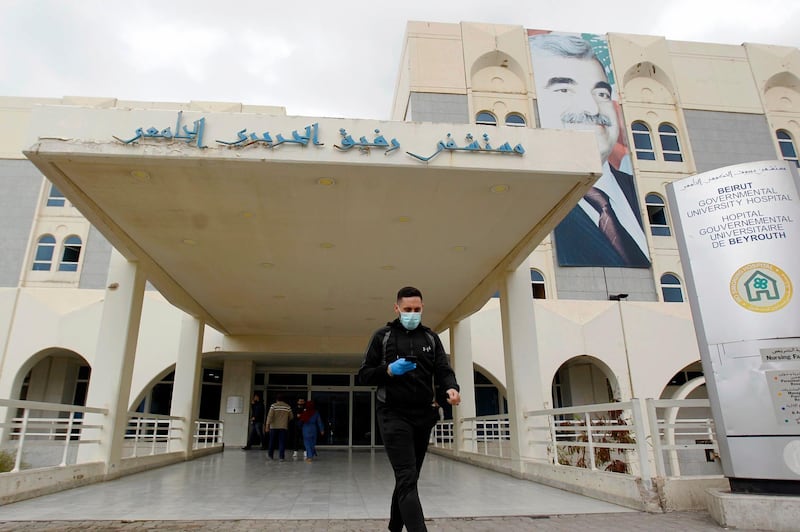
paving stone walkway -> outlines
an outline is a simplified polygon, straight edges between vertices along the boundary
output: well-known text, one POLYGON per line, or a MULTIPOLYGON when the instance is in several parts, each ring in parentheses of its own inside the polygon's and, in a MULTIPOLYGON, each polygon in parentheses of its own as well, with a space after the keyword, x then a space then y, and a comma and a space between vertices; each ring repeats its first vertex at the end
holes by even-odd
MULTIPOLYGON (((633 512, 595 514, 469 518, 436 518, 427 521, 429 532, 481 532, 496 531, 501 532, 554 531, 642 532, 665 531, 719 531, 724 529, 716 524, 706 512, 674 512, 663 514, 652 514, 633 512)), ((386 530, 387 521, 382 519, 324 519, 290 520, 281 519, 277 520, 223 520, 213 521, 179 520, 139 521, 26 521, 0 522, 0 532, 55 531, 61 532, 152 531, 221 532, 259 531, 272 532, 376 532, 386 530)))

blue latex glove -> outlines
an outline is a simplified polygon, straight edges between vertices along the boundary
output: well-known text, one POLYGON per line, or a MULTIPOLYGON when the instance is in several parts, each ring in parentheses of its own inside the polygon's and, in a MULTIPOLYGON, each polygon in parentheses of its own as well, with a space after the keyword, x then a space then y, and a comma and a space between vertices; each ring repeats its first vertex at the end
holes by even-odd
POLYGON ((399 376, 404 374, 416 368, 416 362, 411 362, 403 358, 401 358, 389 364, 389 370, 393 376, 399 376))

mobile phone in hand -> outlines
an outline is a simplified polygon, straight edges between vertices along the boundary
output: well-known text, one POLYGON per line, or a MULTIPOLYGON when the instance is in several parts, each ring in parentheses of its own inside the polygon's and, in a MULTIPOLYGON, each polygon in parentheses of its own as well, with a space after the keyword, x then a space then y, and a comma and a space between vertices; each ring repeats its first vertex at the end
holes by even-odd
POLYGON ((408 361, 411 362, 416 363, 417 361, 417 356, 415 355, 404 355, 403 358, 408 361))

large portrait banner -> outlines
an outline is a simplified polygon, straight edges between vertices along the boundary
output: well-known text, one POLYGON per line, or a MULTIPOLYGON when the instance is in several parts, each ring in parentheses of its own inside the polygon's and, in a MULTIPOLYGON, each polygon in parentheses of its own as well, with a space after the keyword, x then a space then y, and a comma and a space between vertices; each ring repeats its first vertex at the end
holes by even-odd
POLYGON ((591 130, 595 132, 603 164, 603 173, 593 187, 555 229, 556 254, 560 266, 650 267, 650 259, 634 182, 632 167, 612 70, 607 40, 602 36, 590 34, 573 34, 529 30, 528 35, 540 123, 542 128, 591 130))

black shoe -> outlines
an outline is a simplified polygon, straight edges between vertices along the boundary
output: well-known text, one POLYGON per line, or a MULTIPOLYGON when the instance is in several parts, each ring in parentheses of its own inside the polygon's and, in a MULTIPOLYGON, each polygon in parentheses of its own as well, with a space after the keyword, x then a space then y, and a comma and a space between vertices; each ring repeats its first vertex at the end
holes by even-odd
POLYGON ((250 446, 246 446, 241 448, 243 450, 251 450, 251 447, 250 446))

